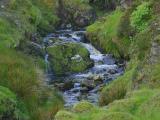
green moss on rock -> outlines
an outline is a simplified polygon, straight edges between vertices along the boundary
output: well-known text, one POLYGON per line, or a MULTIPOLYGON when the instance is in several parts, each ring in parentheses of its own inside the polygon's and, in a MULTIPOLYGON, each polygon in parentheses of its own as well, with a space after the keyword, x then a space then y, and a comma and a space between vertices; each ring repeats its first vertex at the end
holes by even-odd
POLYGON ((77 120, 77 116, 73 113, 66 111, 60 111, 56 114, 55 119, 56 120, 77 120))
POLYGON ((125 98, 125 99, 115 101, 107 106, 109 107, 108 111, 109 109, 109 112, 127 112, 134 115, 136 114, 139 108, 142 104, 153 96, 159 91, 157 90, 143 89, 145 90, 140 90, 134 91, 127 93, 126 97, 125 98))
POLYGON ((118 112, 112 112, 114 113, 110 113, 102 114, 99 116, 100 117, 93 120, 98 120, 96 119, 101 120, 136 120, 135 117, 128 113, 118 112))
POLYGON ((66 73, 80 72, 85 70, 92 65, 92 61, 90 59, 88 50, 81 45, 82 44, 74 43, 63 43, 65 44, 61 44, 50 47, 47 50, 50 56, 51 65, 55 74, 59 75, 68 74, 66 73))
POLYGON ((73 110, 78 113, 87 112, 91 111, 91 109, 92 111, 94 107, 93 104, 90 103, 86 101, 81 101, 83 102, 77 103, 78 104, 74 105, 73 110))

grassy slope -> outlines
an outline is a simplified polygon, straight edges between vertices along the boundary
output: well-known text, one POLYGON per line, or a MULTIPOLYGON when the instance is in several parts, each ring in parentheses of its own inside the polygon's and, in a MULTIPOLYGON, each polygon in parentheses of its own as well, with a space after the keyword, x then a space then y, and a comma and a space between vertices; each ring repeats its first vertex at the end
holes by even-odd
MULTIPOLYGON (((0 8, 1 9, 0 14, 0 59, 1 57, 0 64, 1 67, 0 72, 0 85, 4 86, 8 88, 16 94, 17 104, 20 108, 20 111, 24 113, 22 120, 38 120, 49 119, 53 118, 55 113, 57 112, 59 108, 63 107, 63 101, 61 97, 53 90, 47 87, 42 81, 43 77, 44 78, 42 70, 39 67, 39 63, 35 62, 35 60, 24 54, 15 50, 19 43, 25 41, 29 41, 31 35, 37 31, 41 32, 42 34, 46 31, 53 30, 52 26, 54 26, 58 19, 54 13, 56 5, 56 1, 45 0, 41 1, 37 0, 12 0, 10 1, 2 1, 1 4, 4 5, 4 8, 0 8)), ((4 117, 5 113, 1 111, 0 118, 4 117)), ((16 120, 21 116, 17 114, 17 118, 10 118, 16 120)))
POLYGON ((117 30, 120 20, 123 15, 123 12, 119 11, 121 10, 117 10, 115 11, 110 15, 106 17, 92 25, 87 28, 87 35, 89 39, 90 41, 91 39, 91 42, 97 46, 97 45, 105 51, 109 53, 112 53, 115 57, 119 57, 122 56, 121 50, 122 46, 120 46, 119 41, 118 37, 117 39, 118 30, 117 30))

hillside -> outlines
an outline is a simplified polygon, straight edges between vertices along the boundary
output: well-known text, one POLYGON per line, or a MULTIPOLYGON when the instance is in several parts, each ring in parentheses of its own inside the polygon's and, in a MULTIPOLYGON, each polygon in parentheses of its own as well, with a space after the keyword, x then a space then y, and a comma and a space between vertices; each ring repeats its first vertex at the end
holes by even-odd
POLYGON ((67 0, 1 0, 0 3, 0 90, 0 120, 159 120, 160 118, 160 36, 160 0, 67 0))

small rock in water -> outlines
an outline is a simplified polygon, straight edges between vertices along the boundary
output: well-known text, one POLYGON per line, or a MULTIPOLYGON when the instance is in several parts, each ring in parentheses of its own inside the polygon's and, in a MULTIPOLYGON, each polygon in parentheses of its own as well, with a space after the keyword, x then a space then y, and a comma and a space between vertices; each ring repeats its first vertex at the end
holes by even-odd
POLYGON ((79 92, 86 93, 89 91, 87 87, 83 87, 79 90, 81 91, 79 92))
POLYGON ((82 85, 79 83, 74 83, 74 88, 79 87, 82 85))
POLYGON ((96 85, 103 83, 103 77, 99 75, 97 75, 93 77, 94 83, 96 85))
POLYGON ((67 28, 71 28, 73 26, 71 24, 67 24, 66 26, 67 28))
POLYGON ((116 74, 117 72, 117 70, 113 69, 111 69, 107 72, 111 74, 116 74))
POLYGON ((1 5, 1 8, 5 8, 5 6, 3 5, 1 5))

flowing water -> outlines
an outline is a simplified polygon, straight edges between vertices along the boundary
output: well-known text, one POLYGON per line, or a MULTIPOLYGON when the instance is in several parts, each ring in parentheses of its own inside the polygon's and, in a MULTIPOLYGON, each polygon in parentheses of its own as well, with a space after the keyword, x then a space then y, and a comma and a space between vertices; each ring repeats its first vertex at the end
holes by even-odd
MULTIPOLYGON (((78 30, 67 29, 63 30, 59 30, 54 33, 50 34, 46 37, 45 36, 44 42, 45 46, 50 46, 55 45, 54 40, 58 38, 59 39, 61 40, 61 43, 66 42, 74 42, 82 44, 89 52, 90 53, 90 57, 94 62, 94 66, 83 72, 66 76, 59 78, 61 82, 58 84, 63 84, 64 86, 65 82, 63 81, 71 80, 71 87, 67 88, 60 89, 64 97, 65 103, 65 107, 70 107, 74 105, 76 103, 82 100, 86 100, 92 103, 97 104, 98 102, 99 92, 103 86, 112 80, 113 80, 122 74, 123 74, 123 63, 120 65, 112 56, 112 55, 107 54, 103 54, 98 50, 91 44, 88 42, 86 42, 85 35, 85 30, 78 30)), ((47 76, 53 76, 53 72, 51 75, 49 63, 48 59, 49 55, 46 53, 45 57, 47 72, 50 74, 47 76)), ((52 78, 52 84, 57 85, 57 81, 54 80, 58 78, 52 78)))

